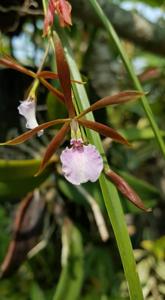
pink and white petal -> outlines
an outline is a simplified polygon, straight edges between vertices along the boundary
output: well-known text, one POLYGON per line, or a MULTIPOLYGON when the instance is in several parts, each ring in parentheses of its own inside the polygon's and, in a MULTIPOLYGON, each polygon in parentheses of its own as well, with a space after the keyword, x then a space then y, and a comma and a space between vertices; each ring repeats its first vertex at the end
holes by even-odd
POLYGON ((99 153, 95 147, 95 146, 89 144, 88 146, 83 145, 81 149, 77 148, 66 148, 62 153, 60 157, 62 164, 62 170, 66 179, 73 184, 78 185, 79 185, 88 181, 94 182, 99 178, 100 174, 103 169, 103 162, 102 158, 99 153))
MULTIPOLYGON (((36 119, 36 105, 35 101, 24 100, 24 101, 19 102, 21 103, 18 107, 19 114, 25 117, 26 121, 26 128, 31 129, 33 129, 39 125, 36 119)), ((38 136, 42 135, 43 134, 43 130, 42 130, 38 132, 38 136)))

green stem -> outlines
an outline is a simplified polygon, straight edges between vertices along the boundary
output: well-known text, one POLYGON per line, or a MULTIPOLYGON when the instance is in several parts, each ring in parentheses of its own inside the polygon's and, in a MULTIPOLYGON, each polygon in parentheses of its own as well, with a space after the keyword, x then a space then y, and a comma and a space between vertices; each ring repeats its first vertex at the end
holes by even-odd
MULTIPOLYGON (((142 290, 140 284, 138 275, 136 270, 136 266, 133 253, 132 247, 128 233, 122 208, 118 194, 116 189, 114 185, 106 179, 103 173, 100 177, 99 181, 108 215, 112 225, 117 243, 121 258, 124 270, 128 284, 129 288, 130 298, 132 300, 143 300, 142 290)), ((61 29, 58 30, 59 34, 64 46, 65 51, 66 55, 70 68, 71 73, 73 79, 78 80, 82 80, 78 69, 73 57, 73 55, 66 36, 65 32, 61 29)), ((80 111, 84 110, 90 105, 84 86, 75 84, 74 83, 73 87, 75 98, 80 111)), ((95 145, 102 155, 104 159, 105 163, 107 163, 101 140, 98 134, 89 130, 86 130, 89 142, 95 145)), ((87 119, 94 120, 93 114, 90 113, 87 115, 87 119)))
MULTIPOLYGON (((119 38, 114 29, 112 25, 104 13, 100 5, 99 5, 97 0, 89 0, 95 12, 100 20, 107 31, 111 40, 113 40, 113 41, 117 48, 121 57, 130 77, 131 78, 135 88, 140 91, 143 91, 143 89, 140 82, 135 73, 132 65, 128 57, 123 48, 119 38)), ((164 156, 165 156, 165 145, 159 129, 154 117, 153 113, 147 99, 145 95, 141 97, 141 102, 145 111, 152 128, 155 135, 155 137, 159 145, 161 151, 164 156)))
MULTIPOLYGON (((35 99, 36 97, 35 98, 36 94, 36 90, 37 90, 40 83, 39 79, 37 78, 35 78, 31 86, 32 86, 28 95, 29 98, 31 98, 31 97, 35 99)), ((42 59, 41 63, 38 69, 37 73, 41 72, 42 69, 45 63, 46 59, 47 58, 50 46, 50 42, 48 40, 48 43, 46 49, 44 53, 44 55, 42 59)))

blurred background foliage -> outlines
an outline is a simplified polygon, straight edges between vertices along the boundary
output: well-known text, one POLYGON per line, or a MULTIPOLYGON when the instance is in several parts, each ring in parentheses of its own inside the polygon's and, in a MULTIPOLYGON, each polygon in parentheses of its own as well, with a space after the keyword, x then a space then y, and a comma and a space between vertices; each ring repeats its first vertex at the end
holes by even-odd
MULTIPOLYGON (((36 178, 33 177, 37 169, 45 148, 57 129, 53 128, 40 138, 34 138, 25 144, 14 147, 0 148, 0 260, 1 264, 0 299, 5 300, 23 299, 21 300, 77 300, 112 300, 129 299, 120 259, 111 227, 110 227, 99 189, 97 184, 85 184, 81 187, 72 186, 62 178, 59 160, 60 149, 54 156, 54 163, 49 165, 43 174, 36 178)), ((95 114, 96 120, 111 125, 120 131, 134 146, 130 149, 114 143, 108 137, 102 140, 111 167, 119 172, 139 194, 147 206, 154 209, 149 215, 140 211, 121 197, 129 232, 133 246, 145 300, 163 300, 165 296, 165 234, 164 229, 165 163, 162 158, 143 110, 138 102, 103 109, 95 114)), ((131 89, 132 85, 113 43, 109 45, 106 34, 100 26, 91 21, 85 8, 85 1, 77 1, 82 7, 82 15, 86 14, 86 18, 81 18, 77 3, 73 0, 73 26, 68 32, 73 50, 92 103, 102 97, 127 89, 131 89)), ((0 51, 11 55, 24 65, 36 71, 38 67, 44 51, 45 43, 42 38, 43 16, 41 1, 15 0, 11 1, 0 1, 0 51)), ((153 42, 157 44, 158 51, 146 46, 145 42, 136 42, 129 34, 129 28, 125 28, 125 38, 118 28, 116 19, 115 25, 127 53, 132 61, 145 90, 150 95, 150 101, 156 120, 165 136, 164 116, 165 112, 165 52, 158 53, 161 46, 159 37, 152 36, 153 42)), ((25 122, 16 112, 19 101, 25 99, 27 90, 31 82, 30 78, 15 71, 1 67, 0 72, 0 141, 16 136, 24 130, 25 122)), ((160 36, 165 28, 164 0, 118 1, 107 1, 121 15, 120 22, 124 21, 124 13, 134 13, 154 27, 159 26, 160 36)), ((39 86, 37 113, 40 122, 66 116, 66 111, 43 86, 39 86)), ((54 58, 51 52, 44 68, 50 70, 54 65, 54 58)), ((143 37, 143 31, 152 29, 144 26, 139 29, 143 37)))

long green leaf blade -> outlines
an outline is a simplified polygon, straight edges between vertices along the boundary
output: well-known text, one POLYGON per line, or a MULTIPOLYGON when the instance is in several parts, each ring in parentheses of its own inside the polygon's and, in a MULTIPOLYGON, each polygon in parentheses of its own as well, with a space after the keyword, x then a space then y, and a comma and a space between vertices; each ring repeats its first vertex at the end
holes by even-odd
MULTIPOLYGON (((124 216, 122 208, 118 194, 116 189, 114 185, 107 180, 103 173, 100 177, 99 181, 108 215, 112 225, 116 239, 122 262, 128 284, 129 288, 130 296, 131 300, 143 300, 142 290, 140 284, 139 278, 136 270, 136 266, 135 262, 132 248, 126 225, 124 216)), ((82 80, 78 69, 73 57, 73 55, 66 36, 64 32, 59 29, 59 34, 61 39, 62 39, 68 61, 73 79, 82 80)), ((76 83, 73 88, 77 104, 80 111, 88 108, 90 104, 85 90, 83 86, 78 86, 76 83)), ((102 145, 100 137, 97 133, 91 133, 90 130, 86 130, 89 142, 93 143, 97 148, 101 154, 105 157, 104 151, 102 145)), ((93 121, 94 119, 93 114, 89 113, 86 119, 93 121)))

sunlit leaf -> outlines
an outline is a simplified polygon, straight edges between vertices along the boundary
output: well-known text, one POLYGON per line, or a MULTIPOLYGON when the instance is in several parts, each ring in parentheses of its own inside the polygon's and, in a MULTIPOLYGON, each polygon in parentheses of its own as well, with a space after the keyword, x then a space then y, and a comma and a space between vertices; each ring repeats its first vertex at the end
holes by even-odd
POLYGON ((41 160, 37 159, 16 160, 2 159, 0 159, 0 181, 6 181, 15 180, 26 179, 33 176, 37 170, 40 164, 41 160))
POLYGON ((110 127, 107 126, 101 123, 96 122, 87 120, 85 119, 78 119, 79 124, 91 129, 100 133, 100 134, 104 136, 109 137, 115 141, 119 142, 119 143, 128 145, 130 146, 129 142, 116 131, 110 127))

